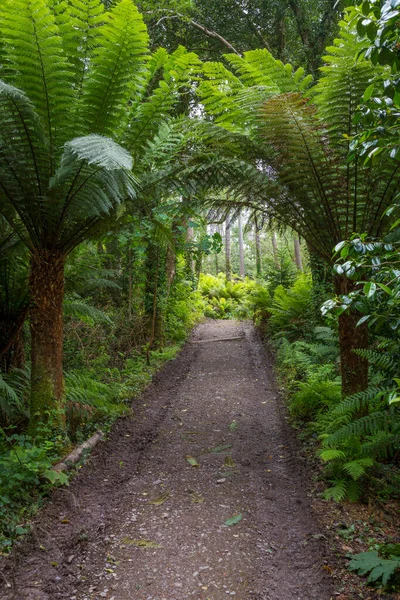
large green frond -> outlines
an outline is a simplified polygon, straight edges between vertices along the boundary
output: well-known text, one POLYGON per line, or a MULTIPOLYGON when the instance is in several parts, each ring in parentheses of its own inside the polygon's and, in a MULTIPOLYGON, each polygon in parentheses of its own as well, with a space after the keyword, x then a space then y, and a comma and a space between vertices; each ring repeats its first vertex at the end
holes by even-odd
POLYGON ((313 89, 312 94, 313 100, 318 108, 318 114, 328 128, 330 139, 330 143, 340 147, 346 159, 349 149, 349 139, 357 132, 357 126, 354 122, 354 116, 357 110, 365 90, 379 70, 363 57, 362 51, 366 46, 366 41, 360 39, 349 22, 344 20, 340 33, 340 37, 334 40, 334 44, 327 48, 327 54, 323 58, 326 65, 321 68, 322 76, 318 83, 313 89))
MULTIPOLYGON (((200 69, 201 63, 196 54, 187 51, 182 47, 180 47, 168 57, 158 51, 156 65, 162 66, 162 76, 154 90, 150 89, 148 98, 138 105, 134 104, 128 118, 128 125, 124 138, 124 142, 129 149, 140 155, 142 149, 148 140, 151 140, 162 124, 170 115, 177 103, 181 101, 183 92, 189 93, 192 78, 197 75, 200 69)), ((147 87, 151 87, 152 82, 150 79, 147 87)), ((157 73, 152 62, 153 72, 157 73)))
POLYGON ((73 101, 73 92, 72 87, 73 73, 64 55, 61 37, 53 14, 45 0, 3 0, 0 6, 0 32, 3 42, 4 77, 7 82, 23 90, 32 102, 46 130, 52 151, 56 151, 63 142, 70 137, 72 125, 69 120, 69 114, 73 101))
POLYGON ((104 12, 104 4, 99 0, 48 0, 53 10, 56 22, 60 31, 65 55, 68 61, 74 67, 74 89, 76 98, 79 99, 81 94, 84 78, 87 71, 88 63, 93 53, 99 42, 100 31, 99 27, 104 24, 105 19, 104 12))
POLYGON ((132 81, 140 81, 139 73, 144 69, 148 48, 148 37, 146 28, 141 15, 131 0, 121 0, 107 13, 107 22, 102 26, 98 28, 98 46, 95 50, 84 85, 82 103, 82 117, 85 123, 86 131, 104 134, 111 134, 118 125, 124 111, 132 89, 132 81))
POLYGON ((263 86, 269 93, 273 92, 277 93, 302 92, 309 86, 312 81, 312 75, 305 76, 305 71, 302 67, 294 72, 292 65, 288 64, 284 65, 280 60, 275 59, 269 51, 264 49, 248 51, 244 53, 243 57, 233 54, 229 54, 225 55, 225 59, 235 70, 237 75, 240 79, 247 87, 254 86, 263 86))

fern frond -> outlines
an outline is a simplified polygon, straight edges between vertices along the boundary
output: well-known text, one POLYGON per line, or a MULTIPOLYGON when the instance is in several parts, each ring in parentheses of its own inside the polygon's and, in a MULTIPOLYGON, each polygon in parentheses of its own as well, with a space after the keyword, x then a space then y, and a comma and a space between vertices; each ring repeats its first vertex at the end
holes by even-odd
POLYGON ((325 490, 324 495, 325 499, 331 499, 337 502, 341 501, 345 498, 348 486, 348 482, 345 478, 335 482, 335 485, 325 490))
POLYGON ((73 72, 64 55, 61 37, 53 14, 45 0, 4 0, 0 6, 0 33, 3 40, 3 59, 6 65, 3 76, 7 82, 23 90, 33 104, 36 112, 40 115, 48 137, 51 151, 56 152, 63 142, 71 136, 73 125, 69 119, 74 97, 72 88, 73 72))
POLYGON ((392 357, 390 353, 386 354, 369 349, 358 349, 354 351, 358 356, 368 360, 369 364, 382 371, 390 373, 396 373, 398 366, 398 361, 392 357))
POLYGON ((111 325, 112 321, 108 315, 103 311, 82 301, 66 299, 63 304, 63 313, 64 315, 81 321, 85 323, 91 322, 95 324, 98 323, 106 323, 111 325))
MULTIPOLYGON (((133 97, 133 106, 127 119, 128 123, 123 141, 126 146, 140 156, 144 145, 151 140, 170 114, 172 110, 181 99, 181 92, 189 85, 192 78, 199 73, 201 63, 196 54, 187 51, 183 47, 179 47, 175 52, 168 56, 158 51, 158 60, 154 65, 162 69, 162 77, 155 88, 151 91, 146 99, 138 105, 133 97)), ((148 84, 149 88, 153 82, 149 80, 148 84)))
POLYGON ((368 407, 377 399, 383 397, 388 391, 387 387, 369 386, 367 389, 356 393, 346 398, 337 406, 333 409, 332 413, 335 415, 340 415, 353 414, 359 412, 368 407))
MULTIPOLYGON (((59 28, 62 39, 64 53, 68 62, 74 67, 74 74, 73 87, 76 102, 80 100, 85 75, 88 71, 88 64, 100 41, 100 26, 104 24, 106 18, 104 14, 104 4, 99 0, 63 0, 48 0, 54 14, 56 23, 59 28)), ((75 121, 75 127, 79 126, 75 121)), ((75 111, 75 119, 77 115, 75 111)))
POLYGON ((356 126, 353 120, 355 113, 358 109, 363 93, 379 70, 369 61, 365 59, 363 51, 368 45, 365 39, 360 39, 354 29, 354 23, 349 22, 350 18, 347 14, 340 30, 340 37, 334 40, 333 45, 327 48, 327 54, 322 58, 326 65, 320 68, 323 75, 312 91, 313 100, 318 108, 318 114, 322 121, 327 124, 331 143, 341 148, 345 156, 349 150, 349 139, 343 136, 353 136, 356 132, 356 126))
POLYGON ((375 411, 370 414, 350 422, 327 437, 323 444, 329 447, 330 446, 334 446, 339 443, 352 438, 353 437, 359 438, 362 436, 373 435, 380 431, 390 431, 393 425, 396 421, 396 413, 392 410, 387 410, 375 411))
POLYGON ((259 49, 250 51, 244 53, 243 57, 233 54, 224 55, 224 57, 230 65, 232 65, 241 81, 247 86, 264 86, 268 92, 278 93, 299 92, 303 91, 309 86, 312 81, 312 76, 304 76, 305 70, 301 68, 294 72, 292 65, 288 64, 284 65, 280 60, 275 59, 269 51, 265 49, 259 49))
POLYGON ((364 457, 366 458, 361 458, 348 462, 344 463, 342 467, 350 476, 353 480, 357 480, 365 474, 368 467, 372 467, 376 462, 370 457, 364 457))
POLYGON ((131 0, 122 0, 111 8, 107 15, 107 22, 98 28, 98 45, 90 64, 90 72, 85 79, 83 90, 82 105, 82 115, 87 131, 104 134, 111 134, 118 125, 123 113, 130 94, 134 92, 132 88, 134 82, 140 80, 139 74, 144 67, 148 50, 148 37, 146 28, 141 15, 131 0))

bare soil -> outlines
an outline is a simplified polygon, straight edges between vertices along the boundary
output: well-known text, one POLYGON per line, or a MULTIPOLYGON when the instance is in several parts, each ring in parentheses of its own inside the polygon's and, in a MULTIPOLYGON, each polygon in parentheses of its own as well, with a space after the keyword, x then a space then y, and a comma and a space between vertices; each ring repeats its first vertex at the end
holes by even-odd
POLYGON ((221 338, 241 338, 218 342, 188 343, 177 359, 165 367, 135 406, 135 417, 122 419, 115 425, 106 442, 100 444, 68 488, 56 492, 33 524, 33 534, 0 567, 4 580, 0 595, 3 600, 55 600, 61 598, 72 600, 221 600, 231 597, 241 600, 330 600, 334 593, 327 563, 332 559, 310 502, 310 480, 298 451, 298 443, 281 406, 271 367, 252 324, 229 321, 210 321, 198 326, 193 335, 192 342, 221 338), (234 517, 235 524, 226 525, 234 517))

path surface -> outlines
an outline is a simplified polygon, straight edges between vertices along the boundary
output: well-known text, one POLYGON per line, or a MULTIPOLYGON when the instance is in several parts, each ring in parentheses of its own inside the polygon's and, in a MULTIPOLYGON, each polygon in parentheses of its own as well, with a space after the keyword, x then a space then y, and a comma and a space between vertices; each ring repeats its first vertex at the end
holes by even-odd
POLYGON ((141 401, 142 410, 135 419, 123 419, 115 427, 108 441, 95 451, 91 460, 67 492, 59 491, 37 522, 31 544, 19 559, 19 566, 8 565, 3 572, 14 588, 0 593, 4 599, 135 600, 219 600, 234 597, 238 600, 330 600, 332 592, 324 570, 324 547, 311 511, 301 462, 296 456, 296 443, 281 413, 270 366, 251 324, 228 321, 215 321, 202 324, 195 331, 193 341, 244 336, 239 340, 188 344, 179 357, 164 369, 141 401), (231 526, 223 524, 235 515, 242 515, 240 522, 231 526), (199 466, 190 466, 187 456, 197 459, 199 466))

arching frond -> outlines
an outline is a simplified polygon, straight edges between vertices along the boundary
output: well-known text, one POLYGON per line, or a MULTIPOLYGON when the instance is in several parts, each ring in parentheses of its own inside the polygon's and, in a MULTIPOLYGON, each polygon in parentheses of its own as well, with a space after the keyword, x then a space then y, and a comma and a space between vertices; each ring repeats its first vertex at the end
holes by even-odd
POLYGON ((190 80, 198 73, 201 64, 196 54, 186 51, 183 47, 179 47, 176 51, 169 56, 158 50, 151 65, 155 76, 162 68, 162 76, 155 88, 151 91, 152 79, 148 79, 149 96, 138 105, 133 97, 133 105, 127 120, 123 141, 126 146, 140 156, 143 146, 155 135, 159 128, 169 116, 173 108, 181 98, 182 93, 189 84, 190 80))
POLYGON ((36 111, 40 116, 48 137, 51 151, 56 152, 59 146, 69 137, 73 127, 69 120, 69 112, 73 104, 73 93, 72 86, 73 76, 72 69, 65 57, 61 37, 53 14, 45 0, 4 0, 0 6, 0 34, 4 41, 3 48, 3 58, 5 65, 3 79, 23 90, 34 106, 36 111))
POLYGON ((140 80, 140 72, 144 67, 148 50, 148 40, 147 31, 140 13, 131 0, 120 0, 107 14, 107 22, 99 28, 97 40, 98 45, 92 58, 87 76, 84 83, 81 114, 87 131, 106 135, 111 134, 118 125, 130 95, 134 93, 133 83, 140 80))

